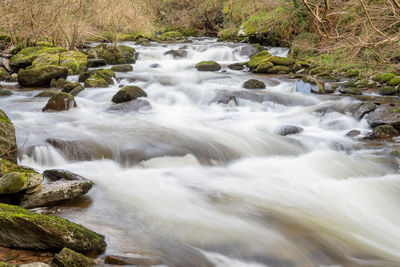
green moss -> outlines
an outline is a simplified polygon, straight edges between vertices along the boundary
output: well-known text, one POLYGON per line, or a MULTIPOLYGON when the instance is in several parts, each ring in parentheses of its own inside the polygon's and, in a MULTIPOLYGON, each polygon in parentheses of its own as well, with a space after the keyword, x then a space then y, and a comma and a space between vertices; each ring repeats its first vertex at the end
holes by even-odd
POLYGON ((292 65, 295 63, 295 60, 291 58, 275 56, 271 56, 271 57, 267 60, 275 65, 283 65, 287 66, 292 65))
POLYGON ((121 45, 116 48, 112 47, 102 44, 94 48, 88 49, 86 52, 90 59, 91 58, 99 58, 104 59, 107 63, 108 64, 130 64, 135 63, 134 54, 135 54, 135 50, 131 47, 125 45, 121 45))
POLYGON ((397 93, 397 89, 395 87, 387 86, 388 87, 384 87, 379 90, 379 94, 384 95, 393 95, 397 93))
POLYGON ((197 63, 195 66, 196 69, 200 71, 218 71, 222 68, 221 67, 217 62, 213 61, 204 61, 197 63))
POLYGON ((374 81, 382 83, 386 83, 395 78, 397 76, 393 73, 383 73, 374 77, 373 78, 374 81))
POLYGON ((166 32, 162 34, 161 34, 159 38, 162 40, 168 41, 169 40, 179 40, 184 39, 183 35, 179 32, 175 31, 168 31, 170 32, 166 32))
POLYGON ((400 77, 395 77, 397 78, 394 78, 387 82, 388 85, 391 86, 396 86, 400 85, 400 77))
POLYGON ((400 113, 400 108, 394 108, 389 111, 392 113, 400 113))
MULTIPOLYGON (((0 176, 13 172, 32 173, 37 173, 36 171, 30 168, 26 167, 20 166, 9 161, 5 159, 0 158, 0 176)), ((7 117, 5 118, 2 116, 0 116, 0 121, 6 122, 10 122, 10 121, 7 117)))
POLYGON ((25 67, 31 65, 34 60, 42 54, 57 55, 63 52, 67 52, 67 49, 63 47, 56 47, 52 48, 46 47, 28 47, 23 49, 15 55, 10 59, 10 65, 15 66, 21 67, 25 67))
POLYGON ((219 40, 223 41, 226 40, 234 40, 238 39, 239 28, 229 28, 228 29, 224 29, 218 32, 218 36, 219 40))
POLYGON ((57 264, 57 266, 72 267, 86 267, 93 266, 94 262, 89 258, 81 254, 67 248, 64 248, 60 253, 55 255, 55 261, 57 264))
POLYGON ((93 75, 95 76, 93 76, 85 81, 84 86, 87 88, 104 88, 109 86, 107 85, 109 85, 107 81, 99 76, 93 75))
POLYGON ((255 69, 264 62, 268 61, 268 60, 271 56, 271 54, 266 50, 265 50, 261 52, 256 54, 251 57, 249 63, 248 62, 248 67, 251 69, 255 69))
POLYGON ((290 68, 286 66, 272 66, 272 67, 268 69, 267 73, 272 74, 286 74, 290 72, 290 68))
POLYGON ((58 93, 58 91, 54 90, 45 90, 41 92, 34 97, 51 97, 58 93))
POLYGON ((258 73, 268 73, 268 70, 275 65, 273 63, 266 61, 268 62, 264 62, 258 66, 254 71, 253 69, 253 72, 258 73))

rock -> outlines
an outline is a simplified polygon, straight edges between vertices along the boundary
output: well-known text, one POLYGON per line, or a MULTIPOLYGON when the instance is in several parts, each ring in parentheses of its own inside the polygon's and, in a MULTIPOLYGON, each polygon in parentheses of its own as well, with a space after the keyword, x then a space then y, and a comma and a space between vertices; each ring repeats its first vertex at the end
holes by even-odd
POLYGON ((109 84, 108 83, 105 79, 99 78, 98 79, 94 78, 90 78, 86 80, 84 84, 85 88, 104 88, 108 87, 109 84))
POLYGON ((243 70, 245 65, 247 65, 247 61, 246 63, 236 63, 228 65, 227 67, 232 70, 243 70))
POLYGON ((51 265, 45 263, 39 262, 34 263, 22 264, 18 265, 18 267, 51 267, 51 265))
POLYGON ((34 96, 37 97, 51 97, 60 92, 56 90, 43 90, 43 91, 36 95, 34 96))
POLYGON ((69 82, 65 83, 61 92, 68 93, 70 93, 75 87, 80 86, 82 85, 79 83, 74 83, 67 81, 69 82))
POLYGON ((111 70, 115 72, 128 72, 133 71, 133 67, 130 65, 126 64, 124 65, 117 65, 112 67, 111 70))
POLYGON ((118 91, 117 94, 114 95, 112 99, 112 102, 117 103, 121 103, 130 101, 140 97, 147 97, 147 95, 145 91, 144 91, 140 88, 136 86, 126 86, 118 91))
POLYGON ((148 266, 161 265, 163 264, 162 260, 150 255, 138 255, 134 257, 130 256, 130 257, 123 256, 109 255, 105 257, 105 264, 124 265, 144 266, 148 266))
POLYGON ((289 67, 281 65, 277 66, 273 66, 269 68, 268 67, 267 73, 270 74, 287 74, 292 70, 289 67))
POLYGON ((363 102, 353 110, 351 111, 353 115, 357 120, 361 120, 365 115, 372 112, 376 109, 376 105, 374 103, 368 102, 363 102))
POLYGON ((20 51, 10 59, 10 65, 17 70, 30 66, 36 58, 43 54, 56 55, 58 55, 62 53, 67 51, 67 49, 62 47, 28 47, 26 48, 25 48, 20 51))
POLYGON ((57 267, 86 267, 93 266, 94 264, 93 260, 85 256, 70 249, 66 248, 64 248, 61 252, 55 255, 54 259, 54 263, 55 263, 57 267))
POLYGON ((400 84, 400 77, 397 77, 392 79, 388 82, 386 83, 390 86, 399 86, 400 84))
POLYGON ((83 73, 84 74, 80 75, 78 81, 80 82, 84 82, 88 79, 90 78, 96 80, 102 79, 106 81, 108 85, 114 84, 113 78, 117 77, 116 76, 115 72, 109 69, 98 69, 100 70, 95 70, 83 73))
POLYGON ((59 139, 47 139, 46 142, 50 144, 63 154, 63 156, 72 161, 89 161, 104 158, 111 158, 110 152, 103 149, 99 149, 95 146, 90 143, 82 141, 67 141, 59 139))
POLYGON ((400 130, 400 113, 390 111, 393 109, 389 106, 385 105, 380 105, 376 110, 370 113, 366 116, 367 122, 373 127, 379 126, 382 125, 391 125, 398 130, 400 130))
POLYGON ((65 170, 53 169, 51 170, 47 170, 43 172, 43 174, 48 180, 53 181, 65 180, 70 181, 89 181, 89 180, 79 175, 65 170))
POLYGON ((20 70, 18 74, 18 82, 21 86, 30 87, 36 87, 41 86, 50 85, 51 80, 54 78, 66 78, 68 75, 68 70, 66 67, 54 66, 44 66, 46 67, 41 67, 28 69, 24 70, 20 70))
POLYGON ((340 88, 340 93, 348 95, 362 95, 362 91, 361 93, 360 89, 356 88, 340 88))
POLYGON ((356 130, 351 130, 353 131, 349 131, 346 135, 346 136, 351 137, 355 137, 360 135, 361 133, 360 131, 356 130))
POLYGON ((252 56, 251 57, 249 63, 248 61, 248 66, 251 70, 255 69, 261 64, 268 60, 272 55, 266 50, 263 51, 258 53, 252 56))
POLYGON ((115 104, 111 106, 108 110, 111 111, 135 112, 141 110, 147 110, 151 109, 151 105, 150 102, 144 99, 136 99, 131 101, 119 104, 115 104))
POLYGON ((198 63, 197 63, 195 67, 198 71, 217 71, 221 70, 221 67, 217 62, 213 61, 203 61, 198 63))
POLYGON ((72 94, 60 92, 51 97, 46 105, 42 110, 43 111, 64 111, 77 107, 77 105, 74 98, 72 94))
POLYGON ((65 247, 69 248, 75 251, 84 253, 93 252, 100 253, 104 251, 106 247, 104 237, 77 224, 73 223, 61 218, 40 214, 35 214, 24 209, 14 206, 4 204, 0 204, 0 245, 11 248, 16 248, 36 250, 51 251, 61 250, 65 247))
POLYGON ((87 62, 87 66, 90 68, 100 67, 103 66, 107 65, 107 64, 106 60, 105 60, 101 58, 97 58, 93 59, 88 59, 87 62))
POLYGON ((76 51, 67 51, 55 54, 51 53, 43 53, 41 54, 33 60, 32 65, 34 68, 43 67, 47 66, 52 65, 67 67, 69 75, 75 75, 83 73, 87 68, 87 55, 76 51))
POLYGON ((13 91, 12 93, 10 90, 5 90, 7 89, 0 88, 0 97, 3 96, 9 96, 13 95, 13 91))
POLYGON ((211 101, 211 103, 225 104, 227 105, 232 102, 233 103, 234 103, 237 107, 238 103, 236 99, 235 96, 223 94, 222 95, 218 95, 214 97, 211 101))
POLYGON ((265 83, 261 81, 254 79, 249 79, 251 80, 247 80, 244 84, 243 87, 247 89, 265 89, 266 87, 265 83))
POLYGON ((159 68, 160 66, 160 64, 155 63, 153 64, 152 64, 148 67, 153 68, 159 68))
POLYGON ((64 86, 65 85, 71 83, 71 82, 63 78, 58 78, 60 79, 52 79, 50 83, 50 86, 56 88, 62 89, 64 86))
MULTIPOLYGON (((5 172, 3 168, 3 173, 0 179, 0 194, 13 194, 26 189, 30 188, 35 187, 41 184, 43 180, 43 176, 35 171, 31 169, 19 167, 15 167, 15 171, 8 170, 5 172)), ((0 162, 2 168, 9 165, 14 163, 8 162, 8 163, 1 159, 0 162)))
POLYGON ((80 85, 76 86, 70 93, 71 95, 76 96, 82 91, 84 90, 84 87, 80 85))
POLYGON ((187 55, 187 51, 185 50, 170 50, 166 52, 165 51, 164 55, 171 55, 174 59, 181 58, 185 58, 187 55))
POLYGON ((312 76, 307 76, 303 77, 303 79, 298 81, 296 85, 296 91, 308 94, 312 93, 317 94, 322 94, 331 93, 335 90, 326 90, 325 83, 325 82, 312 76))
POLYGON ((17 154, 18 150, 16 142, 16 138, 14 125, 4 112, 0 109, 0 157, 8 160, 13 163, 17 163, 17 154))
POLYGON ((118 64, 131 64, 135 63, 135 50, 131 47, 125 45, 121 45, 116 48, 103 44, 101 44, 93 48, 88 49, 86 52, 90 59, 97 59, 99 58, 105 60, 107 64, 113 65, 118 64))
POLYGON ((150 47, 151 45, 150 41, 145 38, 142 38, 138 39, 135 43, 135 45, 140 45, 146 47, 150 47))
POLYGON ((373 76, 373 80, 380 83, 386 83, 395 78, 397 76, 393 73, 383 73, 378 75, 374 77, 373 76))
POLYGON ((183 40, 185 39, 181 33, 176 31, 169 31, 171 32, 166 32, 160 35, 159 38, 162 41, 172 41, 183 40))
POLYGON ((269 69, 273 67, 275 65, 272 63, 267 61, 262 63, 257 67, 258 68, 252 70, 252 72, 257 73, 269 73, 269 69))
POLYGON ((386 86, 388 87, 384 87, 379 90, 379 94, 382 95, 393 95, 397 93, 397 89, 395 87, 391 86, 386 86))
POLYGON ((399 135, 399 131, 398 131, 391 125, 381 125, 374 128, 371 134, 364 138, 367 139, 373 140, 376 139, 388 139, 399 135))
POLYGON ((272 57, 268 58, 268 61, 274 64, 275 65, 279 65, 290 66, 295 64, 295 60, 291 58, 275 56, 270 56, 272 57))
POLYGON ((301 133, 304 129, 301 127, 296 126, 292 126, 288 125, 290 126, 283 126, 276 131, 276 134, 279 135, 284 136, 296 134, 301 133))

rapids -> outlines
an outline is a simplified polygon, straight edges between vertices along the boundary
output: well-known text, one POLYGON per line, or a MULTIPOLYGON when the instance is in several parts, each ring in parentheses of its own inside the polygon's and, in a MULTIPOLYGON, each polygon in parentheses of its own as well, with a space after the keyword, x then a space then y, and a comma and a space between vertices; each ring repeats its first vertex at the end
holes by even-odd
MULTIPOLYGON (((108 246, 106 254, 148 253, 161 257, 168 266, 296 266, 341 265, 399 266, 400 262, 400 175, 396 165, 355 139, 345 136, 348 131, 356 129, 365 134, 370 130, 366 120, 357 121, 345 111, 357 102, 348 98, 328 98, 296 92, 296 81, 276 76, 257 76, 247 72, 230 70, 225 66, 238 62, 245 62, 254 51, 249 44, 218 43, 213 39, 194 39, 190 44, 154 44, 150 47, 132 46, 140 53, 133 72, 117 74, 115 84, 105 89, 93 88, 82 91, 76 99, 79 107, 66 112, 50 113, 40 111, 48 99, 34 97, 39 91, 17 89, 12 97, 0 99, 0 107, 10 116, 16 127, 20 163, 42 171, 55 168, 66 169, 92 179, 96 185, 86 197, 72 203, 38 211, 54 214, 74 221, 105 235, 108 246), (137 112, 109 110, 112 96, 124 85, 138 85, 147 92, 152 109, 144 108, 137 112), (212 101, 220 92, 245 91, 241 85, 249 78, 263 79, 268 88, 255 93, 270 94, 260 102, 238 97, 237 103, 219 104, 212 101), (223 66, 223 71, 212 73, 195 71, 194 65, 201 60, 215 60, 223 66), (305 131, 295 135, 279 136, 276 130, 285 125, 301 126, 305 131), (182 59, 174 59, 164 52, 185 47, 189 55, 182 59), (63 143, 64 150, 51 145, 49 139, 63 143)), ((270 48, 271 54, 287 56, 287 49, 270 48)))

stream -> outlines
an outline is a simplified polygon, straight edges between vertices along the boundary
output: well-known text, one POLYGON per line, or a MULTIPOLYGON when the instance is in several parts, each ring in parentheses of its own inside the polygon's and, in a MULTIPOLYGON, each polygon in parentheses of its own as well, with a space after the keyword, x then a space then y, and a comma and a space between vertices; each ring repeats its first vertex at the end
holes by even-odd
MULTIPOLYGON (((139 56, 132 72, 118 73, 114 84, 106 88, 88 88, 75 97, 78 107, 65 112, 40 112, 48 99, 35 97, 37 90, 16 89, 11 97, 0 99, 0 106, 10 117, 15 125, 19 150, 19 163, 43 171, 47 169, 66 169, 91 179, 96 184, 85 198, 39 211, 69 219, 106 236, 107 254, 125 255, 148 254, 161 258, 167 266, 318 266, 323 265, 364 266, 398 266, 400 262, 400 178, 398 166, 354 138, 345 135, 353 129, 365 134, 371 129, 365 119, 359 121, 345 111, 358 102, 349 98, 336 99, 296 92, 296 81, 277 76, 259 75, 227 69, 228 64, 248 61, 250 55, 255 52, 251 45, 218 42, 214 39, 198 38, 187 44, 156 44, 146 47, 125 43, 135 48, 139 56), (127 108, 113 109, 112 96, 124 85, 137 85, 146 91, 151 108, 146 104, 136 112, 127 108), (218 72, 199 72, 193 67, 201 60, 215 60, 224 68, 218 72), (243 82, 252 78, 264 81, 268 87, 263 90, 242 89, 243 82), (248 96, 223 104, 213 100, 230 92, 241 92, 248 96), (280 128, 288 125, 302 127, 303 131, 298 134, 283 136, 277 134, 280 128), (163 53, 180 47, 187 51, 187 58, 177 59, 163 53), (251 101, 253 97, 259 99, 266 95, 262 101, 251 101)), ((281 48, 269 48, 271 54, 285 56, 289 51, 281 48)), ((76 81, 78 76, 71 76, 69 80, 76 81)))

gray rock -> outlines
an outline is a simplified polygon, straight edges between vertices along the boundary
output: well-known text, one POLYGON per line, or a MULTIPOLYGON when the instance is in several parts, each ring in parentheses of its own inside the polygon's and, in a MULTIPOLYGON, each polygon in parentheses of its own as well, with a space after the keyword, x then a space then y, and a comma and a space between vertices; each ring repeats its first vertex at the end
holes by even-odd
POLYGON ((302 127, 287 125, 289 126, 283 126, 276 131, 276 134, 283 136, 291 135, 301 133, 304 129, 302 127))
POLYGON ((102 151, 95 146, 88 142, 80 141, 66 141, 61 139, 57 139, 53 138, 54 139, 47 139, 46 142, 50 144, 62 153, 67 158, 70 160, 89 161, 99 159, 103 157, 107 157, 106 153, 107 154, 112 152, 106 151, 102 151))
POLYGON ((366 115, 372 112, 376 109, 377 106, 374 104, 370 102, 363 102, 353 110, 352 111, 353 116, 358 120, 360 120, 366 115))
POLYGON ((185 58, 187 55, 187 51, 181 49, 179 50, 170 50, 164 53, 164 55, 170 55, 175 59, 181 58, 185 58))
POLYGON ((147 97, 147 96, 146 92, 141 89, 140 87, 134 86, 127 86, 121 89, 113 96, 112 101, 113 102, 118 104, 119 103, 127 102, 133 100, 134 100, 140 97, 147 97))
POLYGON ((254 79, 249 79, 251 80, 247 80, 244 84, 243 87, 247 89, 265 89, 266 87, 265 83, 261 81, 254 79))
POLYGON ((150 102, 144 99, 136 99, 128 102, 117 104, 112 105, 108 110, 108 111, 112 111, 131 112, 135 112, 141 110, 147 110, 151 109, 151 105, 150 102))
POLYGON ((356 130, 351 130, 353 131, 349 131, 346 135, 346 136, 351 137, 355 137, 360 135, 361 133, 360 131, 356 130))
POLYGON ((391 112, 391 107, 387 105, 380 105, 379 108, 372 112, 367 115, 366 118, 369 124, 373 127, 379 126, 382 125, 392 125, 395 129, 400 130, 400 113, 395 113, 391 112))
POLYGON ((243 70, 245 65, 247 64, 247 62, 245 63, 236 63, 228 65, 227 67, 232 70, 243 70))

